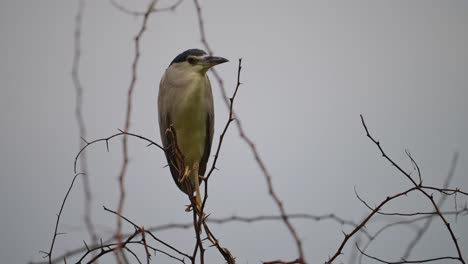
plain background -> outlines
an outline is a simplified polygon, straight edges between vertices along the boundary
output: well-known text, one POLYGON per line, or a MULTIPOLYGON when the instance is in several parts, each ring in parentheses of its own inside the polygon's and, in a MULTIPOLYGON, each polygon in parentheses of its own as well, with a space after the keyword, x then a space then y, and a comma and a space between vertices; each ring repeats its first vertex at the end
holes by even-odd
MULTIPOLYGON (((231 62, 217 67, 230 94, 234 90, 238 58, 243 58, 242 84, 234 106, 248 134, 254 141, 273 178, 274 186, 288 213, 334 214, 358 222, 369 211, 355 197, 354 188, 371 206, 412 185, 383 159, 374 145, 366 137, 358 114, 363 114, 372 133, 396 162, 409 171, 413 169, 403 150, 408 149, 421 167, 425 185, 441 186, 448 172, 453 154, 459 151, 460 157, 454 178, 450 186, 468 190, 468 73, 468 1, 225 1, 201 0, 208 40, 217 55, 228 58, 231 62)), ((42 260, 39 250, 48 250, 58 209, 73 176, 73 162, 80 145, 75 116, 75 91, 70 76, 73 51, 73 32, 77 1, 1 0, 0 5, 0 78, 1 82, 0 111, 1 136, 0 141, 0 254, 2 263, 21 263, 42 260)), ((134 52, 133 39, 140 27, 142 18, 122 13, 108 1, 86 1, 83 20, 80 76, 84 87, 84 114, 89 140, 106 137, 123 128, 126 98, 134 52)), ((142 54, 135 91, 131 131, 159 141, 156 107, 159 79, 171 60, 185 49, 202 47, 193 1, 185 0, 174 12, 156 13, 151 16, 141 43, 142 54)), ((183 211, 187 200, 174 184, 161 151, 135 139, 130 139, 131 162, 126 178, 127 197, 124 214, 140 225, 147 227, 173 222, 190 222, 192 215, 183 211)), ((208 210, 213 217, 277 214, 278 210, 268 194, 265 181, 247 146, 238 136, 237 129, 232 125, 226 137, 216 172, 211 179, 208 210)), ((239 263, 257 263, 263 260, 296 258, 296 248, 283 223, 277 222, 237 223, 211 226, 221 243, 232 251, 239 263)), ((116 210, 118 194, 117 178, 121 163, 121 139, 110 141, 110 152, 103 143, 89 147, 88 156, 93 195, 92 217, 102 238, 111 237, 117 219, 102 209, 103 205, 116 210)), ((310 263, 322 263, 335 252, 342 239, 342 230, 349 232, 350 228, 331 221, 294 220, 310 263)), ((67 233, 58 237, 55 254, 81 246, 83 240, 89 241, 83 222, 83 186, 78 179, 64 210, 59 231, 67 233)), ((436 218, 411 257, 415 259, 456 255, 446 228, 436 218)), ((414 228, 404 227, 383 234, 369 249, 369 253, 388 260, 398 261, 414 234, 414 228)), ((431 210, 430 203, 420 195, 410 195, 386 207, 387 212, 422 212, 431 210)), ((186 252, 191 252, 194 241, 191 229, 159 232, 160 237, 186 252)), ((468 258, 468 221, 466 216, 448 217, 458 237, 464 256, 468 258)), ((215 146, 227 118, 227 112, 217 85, 213 84, 216 112, 215 146)), ((145 10, 148 1, 119 1, 131 10, 145 10)), ((371 232, 394 218, 377 217, 368 227, 371 232)), ((351 241, 338 261, 347 262, 355 248, 351 241)), ((207 252, 211 264, 223 261, 213 248, 207 252)), ((451 196, 443 210, 454 210, 454 200, 451 196)), ((459 195, 456 200, 459 208, 467 202, 467 198, 459 195)), ((171 262, 163 256, 155 256, 153 262, 171 262)), ((171 1, 160 1, 159 6, 169 6, 171 1)))

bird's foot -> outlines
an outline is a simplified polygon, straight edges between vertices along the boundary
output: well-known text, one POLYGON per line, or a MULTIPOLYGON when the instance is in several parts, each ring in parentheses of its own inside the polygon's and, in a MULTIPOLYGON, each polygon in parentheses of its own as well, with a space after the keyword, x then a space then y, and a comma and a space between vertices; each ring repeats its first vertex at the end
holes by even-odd
MULTIPOLYGON (((191 212, 193 210, 194 206, 191 204, 184 206, 186 207, 185 210, 187 212, 191 212)), ((200 216, 201 206, 201 205, 196 204, 196 212, 198 216, 200 216)), ((207 216, 204 211, 202 215, 203 222, 206 218, 207 216)))
POLYGON ((188 205, 186 205, 186 207, 185 211, 187 212, 191 212, 193 210, 193 206, 190 204, 188 205))

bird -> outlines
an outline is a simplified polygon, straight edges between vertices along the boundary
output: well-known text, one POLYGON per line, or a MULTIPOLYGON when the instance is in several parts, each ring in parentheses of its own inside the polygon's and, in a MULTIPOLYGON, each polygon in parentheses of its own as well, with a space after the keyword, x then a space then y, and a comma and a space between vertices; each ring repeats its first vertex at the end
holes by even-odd
MULTIPOLYGON (((201 200, 200 185, 206 170, 208 159, 210 155, 214 129, 214 105, 210 81, 207 74, 208 70, 216 65, 228 62, 225 58, 208 55, 205 51, 198 49, 188 49, 175 57, 165 71, 160 81, 158 97, 158 116, 161 140, 173 180, 181 191, 194 198, 197 209, 201 209, 201 200)), ((189 205, 187 210, 193 207, 189 205)))

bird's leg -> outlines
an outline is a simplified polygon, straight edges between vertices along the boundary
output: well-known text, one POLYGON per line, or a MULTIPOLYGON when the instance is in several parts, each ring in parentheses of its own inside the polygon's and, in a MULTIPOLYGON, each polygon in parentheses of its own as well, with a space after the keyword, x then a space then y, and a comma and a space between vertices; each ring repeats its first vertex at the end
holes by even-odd
POLYGON ((189 175, 190 174, 190 170, 188 166, 185 166, 184 174, 178 179, 179 183, 183 183, 189 175))
MULTIPOLYGON (((198 175, 199 169, 199 164, 200 163, 196 162, 193 165, 192 169, 193 175, 193 182, 194 186, 192 186, 188 187, 189 191, 193 194, 193 188, 195 188, 195 206, 192 204, 187 206, 186 210, 184 211, 190 211, 194 208, 200 214, 202 203, 200 189, 199 179, 198 175)), ((179 182, 184 181, 187 176, 184 172, 184 175, 180 181, 179 179, 179 182)), ((185 172, 191 173, 190 172, 190 171, 186 165, 185 172)), ((188 182, 187 184, 192 184, 188 182)))
POLYGON ((195 162, 193 166, 194 177, 196 196, 196 201, 197 209, 201 210, 202 203, 201 199, 199 179, 199 162, 195 162))

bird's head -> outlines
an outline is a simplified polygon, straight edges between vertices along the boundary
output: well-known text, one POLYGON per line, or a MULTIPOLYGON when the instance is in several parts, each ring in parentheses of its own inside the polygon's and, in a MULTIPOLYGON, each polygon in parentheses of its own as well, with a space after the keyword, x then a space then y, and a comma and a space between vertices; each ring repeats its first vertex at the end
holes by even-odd
POLYGON ((190 72, 195 72, 199 73, 203 75, 212 67, 219 64, 224 63, 229 61, 225 58, 213 56, 208 55, 205 51, 198 49, 190 49, 183 52, 174 58, 169 67, 173 67, 178 69, 179 71, 190 72))

